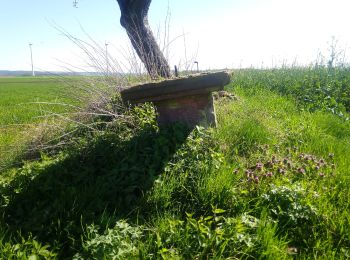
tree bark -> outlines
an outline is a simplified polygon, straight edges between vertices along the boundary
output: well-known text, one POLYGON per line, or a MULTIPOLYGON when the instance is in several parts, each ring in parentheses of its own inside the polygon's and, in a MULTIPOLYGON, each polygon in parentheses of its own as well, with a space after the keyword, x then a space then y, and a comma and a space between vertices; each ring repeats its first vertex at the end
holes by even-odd
POLYGON ((126 30, 131 42, 139 57, 144 64, 150 76, 154 79, 160 77, 169 78, 171 75, 168 63, 160 49, 152 32, 149 26, 148 19, 148 10, 152 0, 117 0, 121 11, 121 16, 120 20, 121 24, 126 30))

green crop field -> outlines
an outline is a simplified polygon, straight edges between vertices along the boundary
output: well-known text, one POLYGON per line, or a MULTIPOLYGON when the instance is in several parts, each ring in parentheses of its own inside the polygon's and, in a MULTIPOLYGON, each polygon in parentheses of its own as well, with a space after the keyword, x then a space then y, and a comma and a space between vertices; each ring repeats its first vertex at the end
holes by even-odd
POLYGON ((0 160, 5 157, 10 150, 11 152, 11 146, 16 145, 23 140, 23 138, 31 127, 37 123, 45 119, 50 113, 61 113, 69 110, 69 107, 62 105, 56 103, 69 104, 75 103, 73 99, 66 95, 68 86, 68 79, 64 80, 53 77, 1 77, 0 80, 0 160))
MULTIPOLYGON (((39 158, 5 170, 0 174, 0 259, 277 259, 350 259, 350 129, 349 110, 350 73, 348 68, 313 68, 256 69, 234 71, 231 83, 225 87, 228 94, 215 100, 218 128, 205 129, 200 127, 190 130, 179 124, 163 128, 157 127, 154 108, 150 103, 131 108, 123 106, 117 94, 100 105, 104 115, 97 114, 90 118, 90 128, 83 126, 67 138, 76 140, 55 153, 43 153, 39 158)), ((16 105, 35 100, 54 100, 59 96, 56 83, 41 79, 36 83, 20 79, 2 79, 0 104, 9 112, 1 114, 2 120, 8 124, 33 122, 43 112, 28 104, 28 110, 16 105)), ((23 129, 15 129, 8 135, 15 139, 23 129)))
POLYGON ((14 77, 8 78, 0 78, 0 119, 1 125, 21 124, 32 123, 36 118, 42 114, 38 105, 31 103, 34 102, 54 102, 58 100, 63 96, 61 92, 62 90, 62 85, 60 85, 56 79, 45 77, 14 77))

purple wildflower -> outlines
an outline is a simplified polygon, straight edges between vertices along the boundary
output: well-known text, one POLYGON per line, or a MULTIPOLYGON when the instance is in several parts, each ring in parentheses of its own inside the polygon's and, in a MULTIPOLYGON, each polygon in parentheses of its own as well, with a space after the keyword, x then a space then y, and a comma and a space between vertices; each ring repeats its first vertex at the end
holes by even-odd
POLYGON ((269 172, 265 175, 268 177, 272 177, 273 175, 273 173, 271 172, 269 172))
POLYGON ((280 174, 285 175, 286 171, 282 168, 279 168, 278 171, 280 174))
POLYGON ((301 167, 297 169, 298 172, 302 174, 305 174, 305 169, 301 167))
POLYGON ((248 169, 244 171, 246 172, 245 173, 247 177, 250 177, 252 175, 252 171, 248 169))
POLYGON ((259 162, 259 163, 256 164, 256 168, 258 171, 262 171, 263 167, 263 164, 259 162))

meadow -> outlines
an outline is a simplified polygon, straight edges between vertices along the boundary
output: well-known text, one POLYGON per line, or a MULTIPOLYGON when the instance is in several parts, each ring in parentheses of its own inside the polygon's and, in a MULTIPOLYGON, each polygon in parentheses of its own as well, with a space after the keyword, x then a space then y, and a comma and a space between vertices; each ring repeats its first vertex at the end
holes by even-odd
POLYGON ((215 103, 219 126, 214 129, 197 128, 190 130, 179 124, 159 129, 155 122, 156 112, 151 104, 131 108, 123 107, 116 92, 104 106, 114 117, 97 115, 89 119, 97 124, 96 129, 83 127, 68 138, 76 140, 52 154, 42 153, 40 158, 3 171, 0 176, 0 259, 30 258, 47 259, 212 259, 348 259, 350 255, 350 130, 348 94, 350 87, 349 69, 343 68, 287 68, 268 70, 241 70, 233 72, 233 80, 226 88, 235 98, 219 98, 215 103))
POLYGON ((72 105, 78 105, 79 103, 74 94, 74 83, 79 79, 66 77, 64 78, 56 76, 48 77, 4 77, 0 78, 0 169, 8 158, 15 156, 18 150, 20 152, 24 149, 25 143, 30 142, 34 134, 33 128, 36 128, 40 122, 50 120, 54 114, 62 114, 72 111, 72 105))

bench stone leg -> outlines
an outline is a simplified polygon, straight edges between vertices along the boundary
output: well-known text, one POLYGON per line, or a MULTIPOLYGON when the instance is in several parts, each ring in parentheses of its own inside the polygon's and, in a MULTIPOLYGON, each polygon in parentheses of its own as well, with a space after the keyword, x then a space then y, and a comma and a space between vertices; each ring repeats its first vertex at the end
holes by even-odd
POLYGON ((214 127, 217 125, 214 105, 213 98, 211 93, 203 93, 205 94, 200 94, 170 99, 154 102, 157 110, 158 114, 157 120, 159 125, 165 125, 171 123, 177 122, 181 122, 187 125, 188 127, 193 128, 197 125, 208 127, 214 127))

